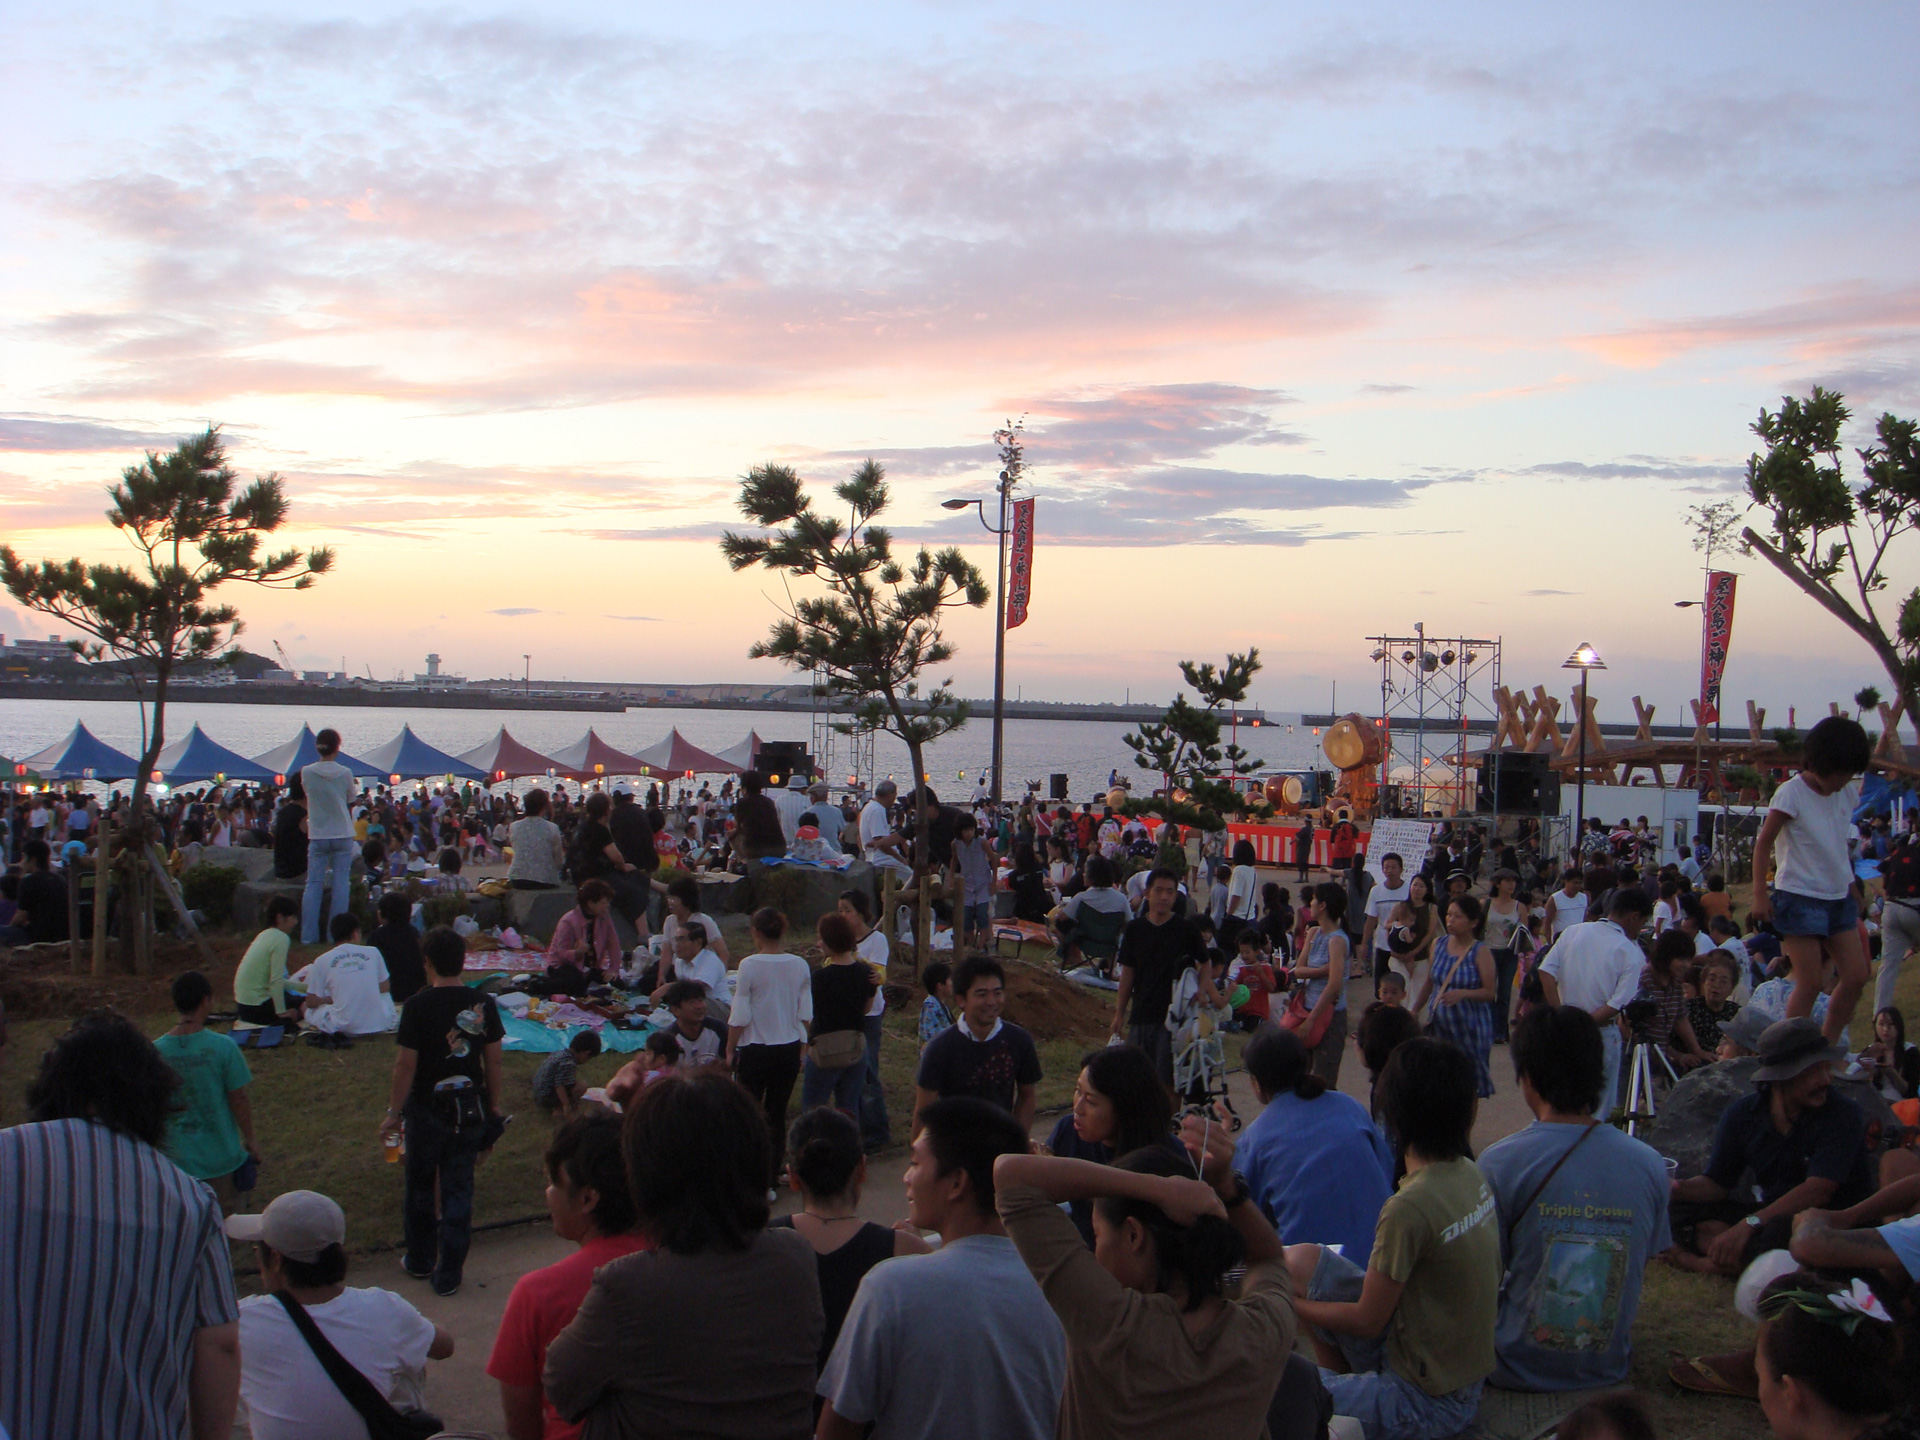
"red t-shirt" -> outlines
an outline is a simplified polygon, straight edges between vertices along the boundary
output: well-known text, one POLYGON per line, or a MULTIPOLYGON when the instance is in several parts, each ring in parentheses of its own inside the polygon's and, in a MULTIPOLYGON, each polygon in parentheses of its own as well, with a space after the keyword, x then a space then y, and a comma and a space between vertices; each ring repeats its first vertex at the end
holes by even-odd
MULTIPOLYGON (((631 1234, 588 1239, 573 1256, 526 1274, 515 1283, 499 1324, 496 1340, 485 1368, 488 1375, 508 1385, 541 1389, 545 1358, 551 1341, 571 1322, 590 1288, 596 1268, 633 1252, 654 1248, 649 1240, 631 1234)), ((575 1440, 583 1427, 565 1422, 545 1399, 543 1391, 543 1440, 575 1440)))

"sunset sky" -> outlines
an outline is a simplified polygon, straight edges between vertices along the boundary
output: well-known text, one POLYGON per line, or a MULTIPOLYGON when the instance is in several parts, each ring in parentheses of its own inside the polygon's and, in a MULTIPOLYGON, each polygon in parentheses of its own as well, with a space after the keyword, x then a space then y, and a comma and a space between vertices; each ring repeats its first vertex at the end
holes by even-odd
MULTIPOLYGON (((211 420, 224 425, 243 472, 280 470, 295 501, 292 537, 339 548, 339 569, 304 596, 239 594, 255 650, 277 638, 301 665, 410 675, 430 649, 462 672, 646 681, 785 679, 745 653, 773 616, 771 577, 729 574, 716 547, 742 472, 777 459, 826 484, 871 454, 889 468, 903 538, 989 548, 976 520, 938 501, 988 493, 995 426, 1025 413, 1039 538, 1031 622, 1010 637, 1008 687, 1034 699, 1166 697, 1179 658, 1261 647, 1256 699, 1276 709, 1359 703, 1377 682, 1365 637, 1382 629, 1505 637, 1508 682, 1565 689, 1561 661, 1587 639, 1612 667, 1594 686, 1612 718, 1639 692, 1677 722, 1697 683, 1699 574, 1684 509, 1741 491, 1757 410, 1817 382, 1845 390, 1860 420, 1920 409, 1920 14, 1909 5, 1305 6, 980 5, 395 7, 351 4, 30 7, 12 0, 0 84, 0 535, 31 557, 122 553, 100 512, 121 466, 211 420)), ((1867 650, 1753 557, 1743 572, 1726 699, 1815 714, 1880 676, 1867 650)), ((960 691, 990 689, 992 620, 985 612, 954 621, 960 691)), ((53 627, 0 607, 7 635, 53 627)), ((1894 568, 1899 591, 1920 579, 1912 554, 1894 568)))

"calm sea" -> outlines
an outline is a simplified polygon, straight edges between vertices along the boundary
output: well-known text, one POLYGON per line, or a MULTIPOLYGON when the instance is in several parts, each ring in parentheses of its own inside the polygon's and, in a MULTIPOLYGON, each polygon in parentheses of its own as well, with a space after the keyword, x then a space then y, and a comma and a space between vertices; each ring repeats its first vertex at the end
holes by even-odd
MULTIPOLYGON (((753 729, 765 740, 810 741, 809 716, 790 712, 653 709, 606 713, 257 705, 174 702, 168 706, 168 739, 177 739, 197 722, 213 740, 245 756, 259 755, 293 737, 302 723, 339 729, 349 754, 371 749, 396 735, 404 723, 430 744, 454 755, 485 742, 503 725, 522 743, 543 753, 575 743, 590 726, 609 744, 631 752, 659 742, 674 726, 695 745, 714 752, 736 745, 753 729)), ((1076 801, 1104 789, 1111 769, 1145 780, 1120 738, 1134 727, 1116 723, 1057 720, 1007 720, 1004 727, 1006 793, 1018 795, 1029 779, 1045 783, 1051 773, 1066 772, 1076 801)), ((136 755, 142 739, 139 712, 133 702, 0 700, 0 755, 14 758, 33 753, 61 738, 80 720, 101 740, 136 755)), ((977 718, 928 749, 927 761, 933 788, 947 798, 962 798, 991 760, 991 721, 977 718)), ((1271 769, 1302 769, 1321 762, 1317 739, 1292 714, 1258 729, 1241 727, 1240 744, 1271 769)), ((884 734, 875 743, 875 772, 905 781, 909 770, 905 747, 884 734)), ((845 783, 844 751, 837 757, 835 784, 845 783)))

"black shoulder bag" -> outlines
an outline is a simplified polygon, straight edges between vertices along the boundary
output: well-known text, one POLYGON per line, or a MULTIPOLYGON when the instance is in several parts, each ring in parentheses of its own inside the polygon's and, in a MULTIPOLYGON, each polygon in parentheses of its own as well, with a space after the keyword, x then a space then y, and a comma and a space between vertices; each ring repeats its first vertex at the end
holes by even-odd
POLYGON ((425 1440, 444 1431, 442 1419, 425 1411, 401 1412, 379 1392, 378 1388, 338 1352, 304 1308, 284 1289, 274 1293, 332 1382, 365 1423, 371 1440, 425 1440))
POLYGON ((1596 1121, 1584 1130, 1553 1165, 1509 1219, 1504 1229, 1503 1240, 1503 1272, 1499 1288, 1500 1296, 1504 1300, 1511 1275, 1510 1259, 1514 1234, 1520 1222, 1530 1211, 1563 1166, 1594 1132, 1602 1128, 1604 1123, 1596 1121))

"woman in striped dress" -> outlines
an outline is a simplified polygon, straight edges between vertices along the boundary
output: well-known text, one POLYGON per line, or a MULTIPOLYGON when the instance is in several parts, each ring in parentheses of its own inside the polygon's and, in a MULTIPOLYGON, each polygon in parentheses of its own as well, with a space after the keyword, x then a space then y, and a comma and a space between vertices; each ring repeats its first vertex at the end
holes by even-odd
POLYGON ((1488 948, 1477 938, 1483 914, 1480 902, 1468 894, 1449 900, 1445 916, 1445 934, 1433 947, 1431 969, 1414 1003, 1414 1013, 1426 1019, 1428 1033, 1456 1044, 1474 1060, 1477 1073, 1477 1094, 1483 1098, 1495 1094, 1489 1062, 1494 1030, 1493 1005, 1497 994, 1496 979, 1488 948))

